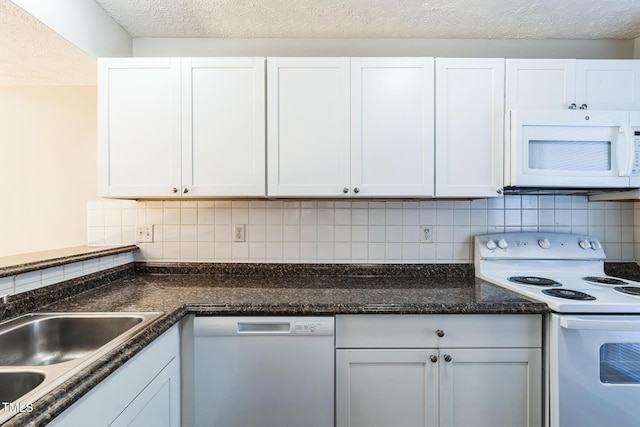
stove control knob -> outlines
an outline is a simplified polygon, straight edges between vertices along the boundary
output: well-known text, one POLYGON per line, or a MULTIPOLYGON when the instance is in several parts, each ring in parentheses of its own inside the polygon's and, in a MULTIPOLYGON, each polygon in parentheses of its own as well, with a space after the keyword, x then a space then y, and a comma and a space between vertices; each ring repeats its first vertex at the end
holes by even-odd
POLYGON ((490 250, 495 250, 497 246, 495 241, 491 240, 488 240, 485 244, 486 248, 490 250))
POLYGON ((550 248, 551 244, 549 240, 547 238, 543 238, 538 240, 538 244, 542 249, 546 249, 550 248))
POLYGON ((509 245, 505 239, 500 239, 497 244, 500 249, 507 249, 509 245))
POLYGON ((591 244, 589 241, 585 240, 580 240, 579 243, 580 248, 584 250, 589 249, 591 248, 591 244))
POLYGON ((602 247, 598 240, 595 240, 591 242, 591 248, 594 250, 598 250, 602 248, 602 247))

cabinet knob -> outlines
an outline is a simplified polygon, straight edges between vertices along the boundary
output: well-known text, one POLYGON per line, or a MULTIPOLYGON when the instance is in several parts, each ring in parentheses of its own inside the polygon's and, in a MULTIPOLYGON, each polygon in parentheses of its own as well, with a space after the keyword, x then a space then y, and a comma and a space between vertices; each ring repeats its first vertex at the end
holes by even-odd
POLYGON ((183 190, 184 195, 185 194, 189 192, 189 189, 185 187, 183 190))
POLYGON ((429 357, 431 362, 434 363, 436 363, 438 361, 438 357, 434 355, 430 355, 429 357))
POLYGON ((581 110, 586 110, 588 108, 587 104, 582 104, 580 107, 581 110))
POLYGON ((452 361, 452 357, 450 355, 446 354, 444 355, 444 359, 446 362, 450 362, 452 361))
POLYGON ((444 337, 445 334, 443 330, 438 329, 436 332, 437 336, 440 337, 444 337))
POLYGON ((568 109, 575 110, 577 107, 578 106, 574 103, 573 103, 569 105, 568 108, 568 109))
POLYGON ((342 191, 345 195, 346 194, 349 192, 349 189, 346 187, 344 187, 342 191))
POLYGON ((504 189, 500 188, 496 190, 496 193, 501 195, 502 193, 503 195, 503 190, 504 189))
POLYGON ((171 190, 172 193, 177 193, 178 191, 179 190, 175 187, 172 187, 171 190))
POLYGON ((354 193, 356 193, 356 194, 360 192, 360 189, 357 187, 354 188, 354 193))

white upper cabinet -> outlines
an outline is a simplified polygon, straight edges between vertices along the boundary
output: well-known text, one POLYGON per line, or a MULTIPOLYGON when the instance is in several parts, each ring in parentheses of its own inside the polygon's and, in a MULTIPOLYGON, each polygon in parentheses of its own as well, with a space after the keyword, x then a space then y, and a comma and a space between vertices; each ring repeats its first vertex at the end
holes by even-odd
POLYGON ((181 121, 180 102, 180 60, 176 58, 123 58, 119 59, 100 59, 98 75, 99 178, 101 196, 126 197, 136 196, 151 197, 166 197, 172 195, 172 189, 180 186, 181 161, 180 144, 181 121))
POLYGON ((99 60, 99 115, 100 195, 113 197, 172 197, 265 196, 265 113, 264 58, 114 58, 99 60))
POLYGON ((434 186, 434 58, 352 58, 351 63, 351 192, 363 197, 433 196, 434 186))
POLYGON ((503 131, 504 109, 504 59, 436 58, 436 151, 436 166, 435 191, 436 197, 494 197, 502 194, 503 178, 503 131))
POLYGON ((590 110, 640 110, 640 61, 634 60, 576 60, 576 102, 579 108, 584 102, 590 110))
POLYGON ((640 61, 630 60, 585 60, 563 59, 507 59, 506 64, 506 110, 521 109, 566 109, 575 104, 576 109, 582 107, 592 110, 640 110, 640 61))
POLYGON ((273 196, 334 196, 349 195, 349 141, 350 135, 349 58, 269 58, 267 63, 268 119, 268 195, 273 196))
POLYGON ((537 109, 566 109, 570 104, 575 102, 575 60, 569 59, 507 59, 506 64, 506 111, 518 108, 537 109))
POLYGON ((267 62, 268 122, 268 195, 273 196, 370 197, 427 197, 433 195, 433 58, 269 58, 267 62))
POLYGON ((182 113, 183 117, 182 140, 182 189, 192 196, 265 196, 265 93, 264 58, 184 58, 182 62, 182 113))

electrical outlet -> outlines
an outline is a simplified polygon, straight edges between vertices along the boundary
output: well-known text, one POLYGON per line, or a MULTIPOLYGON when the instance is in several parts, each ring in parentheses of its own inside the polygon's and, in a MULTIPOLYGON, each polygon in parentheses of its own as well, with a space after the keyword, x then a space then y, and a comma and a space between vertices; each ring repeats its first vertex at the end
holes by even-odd
POLYGON ((136 243, 149 243, 153 242, 153 225, 139 225, 136 229, 136 243))
POLYGON ((235 224, 237 225, 233 225, 233 240, 236 242, 244 242, 245 240, 245 224, 235 224))
POLYGON ((431 225, 421 225, 420 227, 419 225, 420 241, 422 243, 433 243, 434 239, 433 232, 433 226, 431 225))

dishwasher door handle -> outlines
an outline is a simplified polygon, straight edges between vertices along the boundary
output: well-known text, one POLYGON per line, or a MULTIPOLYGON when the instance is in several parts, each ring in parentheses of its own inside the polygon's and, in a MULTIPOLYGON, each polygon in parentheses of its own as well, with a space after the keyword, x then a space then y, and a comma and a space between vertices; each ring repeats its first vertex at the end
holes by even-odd
POLYGON ((194 337, 241 336, 298 336, 302 335, 315 336, 321 336, 334 335, 334 318, 329 316, 294 317, 284 316, 247 316, 243 317, 223 316, 196 316, 193 323, 193 329, 194 337))
POLYGON ((240 334, 244 333, 261 334, 287 334, 291 333, 291 323, 289 322, 238 322, 237 325, 237 332, 240 334))

